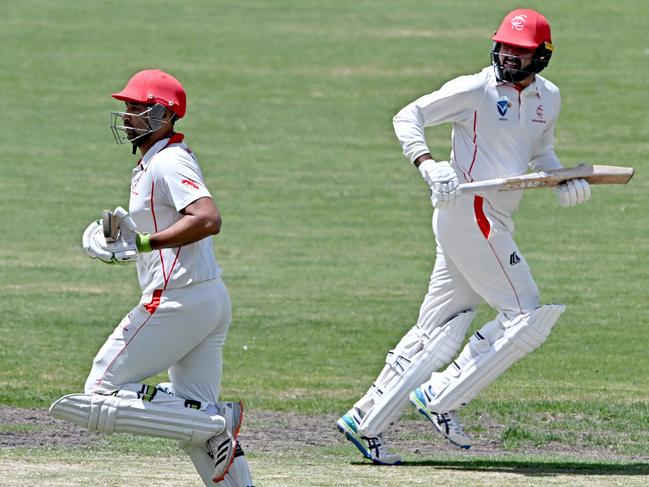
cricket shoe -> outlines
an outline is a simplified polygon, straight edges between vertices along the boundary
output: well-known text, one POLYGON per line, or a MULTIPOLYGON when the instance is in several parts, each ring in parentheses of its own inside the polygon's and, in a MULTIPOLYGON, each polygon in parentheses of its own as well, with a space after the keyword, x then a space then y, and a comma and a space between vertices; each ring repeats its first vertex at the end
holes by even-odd
POLYGON ((358 429, 360 424, 360 420, 354 408, 353 408, 337 420, 336 424, 338 429, 345 435, 346 439, 353 443, 366 459, 370 459, 374 464, 391 465, 396 465, 401 463, 401 458, 396 454, 389 452, 384 440, 382 433, 374 437, 367 437, 360 435, 358 429))
POLYGON ((451 411, 439 414, 431 410, 428 405, 432 398, 421 388, 416 388, 409 396, 410 402, 417 408, 418 412, 425 416, 432 423, 436 430, 448 439, 452 443, 460 448, 467 449, 471 447, 471 439, 463 430, 456 415, 451 411))
POLYGON ((234 460, 237 450, 237 439, 243 419, 243 403, 222 402, 217 405, 220 415, 224 417, 226 424, 225 430, 219 434, 212 437, 207 441, 207 446, 208 454, 214 462, 213 482, 217 483, 223 480, 234 460))

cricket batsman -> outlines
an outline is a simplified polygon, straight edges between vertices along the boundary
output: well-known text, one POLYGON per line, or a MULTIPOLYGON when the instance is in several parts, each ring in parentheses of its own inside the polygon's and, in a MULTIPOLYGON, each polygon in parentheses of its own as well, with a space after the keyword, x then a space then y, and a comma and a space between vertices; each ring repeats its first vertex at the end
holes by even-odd
MULTIPOLYGON (((460 183, 520 175, 530 170, 543 171, 562 167, 554 149, 554 132, 560 109, 560 89, 538 73, 547 67, 553 53, 550 25, 545 17, 535 10, 518 9, 507 14, 492 38, 491 65, 478 73, 453 79, 436 91, 421 97, 403 108, 393 119, 394 128, 405 155, 418 170, 430 188, 433 208, 433 228, 436 238, 436 259, 429 286, 416 323, 387 356, 384 368, 365 395, 337 421, 337 427, 368 459, 380 464, 398 464, 401 458, 387 448, 383 435, 391 423, 397 420, 408 400, 431 422, 435 429, 457 446, 468 449, 472 442, 462 429, 456 413, 519 359, 541 346, 566 307, 559 304, 540 305, 539 292, 526 261, 513 239, 514 227, 512 215, 518 208, 523 192, 485 192, 476 196, 462 195, 458 189, 460 183), (452 123, 450 162, 434 160, 425 141, 425 126, 452 123), (478 305, 483 300, 496 310, 497 316, 474 333, 457 357, 478 305)), ((587 201, 591 194, 588 181, 576 179, 556 186, 556 195, 561 206, 570 207, 587 201)))
POLYGON ((230 299, 212 249, 212 236, 220 233, 221 216, 205 183, 196 157, 185 143, 183 134, 175 132, 175 123, 185 115, 187 106, 185 90, 176 78, 160 70, 153 69, 137 72, 122 90, 111 96, 125 104, 125 110, 111 113, 111 129, 118 144, 129 143, 141 156, 132 171, 129 211, 119 207, 88 226, 83 236, 83 248, 90 258, 109 263, 136 263, 142 294, 140 301, 121 321, 96 355, 83 394, 69 394, 55 401, 49 409, 52 415, 94 431, 106 433, 127 433, 173 439, 189 456, 206 486, 253 487, 247 463, 237 440, 243 417, 243 403, 218 402, 222 370, 222 350, 231 319, 230 299), (154 386, 142 382, 165 369, 171 382, 154 386))

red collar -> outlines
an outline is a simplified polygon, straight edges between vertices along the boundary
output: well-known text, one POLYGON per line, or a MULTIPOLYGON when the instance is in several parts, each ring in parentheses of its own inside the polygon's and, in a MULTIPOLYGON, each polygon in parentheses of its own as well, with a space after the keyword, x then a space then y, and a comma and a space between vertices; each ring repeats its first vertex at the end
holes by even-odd
POLYGON ((180 133, 174 133, 169 139, 166 144, 164 148, 168 147, 170 145, 182 142, 184 138, 184 134, 180 133))
MULTIPOLYGON (((171 135, 171 136, 167 141, 165 145, 158 151, 156 152, 161 152, 159 151, 163 150, 173 144, 181 143, 182 142, 184 138, 184 134, 182 133, 175 133, 171 135)), ((137 161, 136 166, 140 165, 142 161, 142 157, 137 161)))

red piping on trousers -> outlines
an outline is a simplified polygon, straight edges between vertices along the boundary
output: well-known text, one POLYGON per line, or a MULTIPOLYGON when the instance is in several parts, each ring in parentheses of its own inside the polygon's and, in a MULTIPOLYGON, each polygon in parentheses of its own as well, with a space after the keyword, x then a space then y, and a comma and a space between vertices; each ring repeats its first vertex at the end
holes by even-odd
POLYGON ((96 382, 97 386, 99 386, 114 363, 130 343, 138 334, 148 322, 159 307, 163 290, 156 289, 154 292, 150 303, 145 304, 144 307, 147 311, 150 314, 138 328, 130 339, 126 342, 122 348, 114 357, 105 369, 105 370, 101 377, 96 382))

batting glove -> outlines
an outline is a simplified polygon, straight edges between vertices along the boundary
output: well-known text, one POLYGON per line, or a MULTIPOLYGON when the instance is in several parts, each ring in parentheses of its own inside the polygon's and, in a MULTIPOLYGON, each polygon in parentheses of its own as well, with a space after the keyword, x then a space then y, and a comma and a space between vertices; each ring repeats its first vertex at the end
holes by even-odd
POLYGON ((105 263, 114 264, 123 264, 135 261, 138 252, 147 252, 151 250, 148 234, 138 234, 136 225, 126 210, 118 206, 112 214, 118 221, 118 234, 113 241, 108 242, 105 237, 103 225, 101 220, 94 221, 85 229, 82 239, 82 245, 87 255, 93 259, 98 259, 105 263))
POLYGON ((589 183, 584 179, 573 179, 575 180, 570 180, 555 187, 555 192, 560 206, 565 207, 571 207, 585 202, 589 200, 591 196, 591 191, 589 183))
POLYGON ((435 208, 449 208, 455 205, 455 201, 459 194, 459 184, 457 176, 455 172, 448 161, 436 162, 430 159, 421 163, 418 168, 422 176, 429 186, 431 190, 431 199, 432 203, 435 208))

